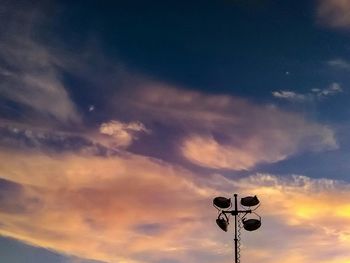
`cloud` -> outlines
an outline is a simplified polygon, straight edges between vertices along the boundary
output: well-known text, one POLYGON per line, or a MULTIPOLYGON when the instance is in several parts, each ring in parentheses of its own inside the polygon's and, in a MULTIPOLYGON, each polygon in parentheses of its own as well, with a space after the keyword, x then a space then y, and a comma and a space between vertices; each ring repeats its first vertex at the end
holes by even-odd
MULTIPOLYGON (((326 126, 309 121, 299 114, 284 111, 276 107, 254 104, 246 100, 232 96, 224 95, 212 95, 194 91, 190 91, 157 83, 152 83, 136 89, 124 96, 118 95, 119 100, 117 102, 118 108, 128 109, 128 115, 137 116, 144 124, 160 123, 169 130, 169 134, 178 132, 177 136, 172 139, 177 141, 178 152, 187 160, 200 166, 218 169, 247 170, 261 163, 273 163, 284 159, 289 156, 305 150, 319 151, 338 148, 333 130, 326 126)), ((163 137, 161 143, 165 143, 163 137)))
POLYGON ((288 91, 283 90, 279 91, 276 91, 272 92, 272 95, 277 98, 285 99, 293 101, 305 101, 307 98, 307 96, 302 94, 296 93, 292 91, 288 91))
POLYGON ((104 158, 88 155, 74 155, 70 154, 50 156, 39 153, 2 152, 0 156, 3 161, 0 171, 3 179, 0 183, 7 190, 2 201, 0 233, 32 244, 81 257, 110 262, 181 262, 232 262, 232 236, 219 230, 215 224, 216 213, 211 204, 212 198, 217 195, 229 196, 236 191, 243 196, 247 194, 257 194, 262 202, 259 212, 263 219, 263 227, 254 233, 242 232, 242 256, 246 262, 258 261, 264 263, 280 262, 281 258, 285 258, 285 262, 320 263, 331 262, 346 263, 350 241, 349 193, 350 187, 347 183, 324 179, 313 179, 303 176, 295 175, 287 177, 280 177, 268 174, 257 174, 244 178, 232 180, 216 174, 206 178, 177 166, 157 160, 129 154, 104 158), (6 208, 13 207, 13 203, 24 204, 25 209, 19 208, 14 212, 6 208))
POLYGON ((350 63, 347 61, 343 59, 337 58, 339 59, 334 59, 327 62, 328 65, 332 67, 344 70, 350 70, 350 63))
MULTIPOLYGON (((312 101, 321 99, 325 98, 329 96, 335 95, 343 92, 343 89, 339 83, 335 82, 333 82, 327 87, 323 89, 315 88, 311 89, 309 93, 302 94, 291 91, 284 91, 286 90, 278 91, 273 91, 272 94, 275 97, 279 99, 284 99, 293 102, 299 102, 312 101)), ((334 61, 333 64, 335 63, 334 61)), ((338 63, 340 62, 335 62, 338 63)))
MULTIPOLYGON (((14 11, 6 22, 7 27, 2 29, 0 36, 0 75, 2 82, 0 93, 2 100, 7 100, 13 103, 19 107, 25 107, 27 115, 31 110, 34 117, 54 119, 63 123, 81 123, 81 116, 72 100, 70 95, 63 82, 59 68, 62 64, 65 56, 64 52, 55 53, 49 46, 43 44, 38 40, 33 37, 36 27, 43 18, 38 15, 35 11, 29 9, 25 12, 18 11, 14 11)), ((8 15, 5 10, 2 19, 8 15)), ((5 5, 4 10, 12 8, 5 5)))
POLYGON ((72 153, 88 153, 100 156, 106 156, 116 154, 117 150, 116 148, 112 149, 102 140, 97 136, 93 136, 89 134, 64 132, 47 129, 41 129, 28 126, 29 127, 13 123, 12 124, 0 125, 0 146, 4 148, 21 150, 25 151, 34 149, 39 150, 48 154, 69 152, 72 153))
MULTIPOLYGON (((180 243, 176 237, 187 231, 191 232, 195 231, 198 217, 192 213, 202 208, 207 204, 198 202, 207 194, 205 187, 195 186, 191 180, 191 173, 176 167, 147 158, 135 156, 123 156, 107 158, 88 156, 65 155, 56 158, 34 153, 30 155, 19 154, 17 161, 23 164, 15 173, 11 172, 11 165, 1 168, 1 174, 22 185, 26 190, 28 199, 39 199, 43 205, 33 211, 20 211, 17 215, 5 214, 6 209, 2 209, 1 215, 6 221, 1 226, 1 234, 8 235, 42 246, 77 255, 109 262, 144 262, 135 259, 138 253, 152 252, 167 255, 173 255, 178 251, 186 251, 189 245, 196 241, 189 237, 184 237, 180 243), (158 225, 158 231, 145 231, 140 229, 140 225, 158 225), (35 175, 35 179, 28 176, 34 168, 32 165, 40 167, 35 175), (82 237, 88 245, 80 246, 82 237), (183 227, 178 230, 178 224, 183 227), (46 168, 51 170, 48 174, 46 168)), ((10 156, 3 156, 6 160, 10 161, 10 156)), ((22 198, 15 201, 21 204, 22 198)))
MULTIPOLYGON (((276 218, 283 218, 285 224, 283 231, 288 238, 284 243, 285 247, 281 250, 286 257, 291 256, 288 262, 294 262, 292 258, 300 258, 301 262, 327 262, 328 259, 332 262, 346 262, 348 257, 346 250, 349 240, 348 241, 349 228, 343 225, 344 222, 348 222, 349 218, 347 197, 349 192, 349 186, 347 183, 325 179, 313 179, 303 176, 293 176, 289 178, 279 178, 274 176, 261 174, 255 177, 247 178, 247 184, 251 186, 261 193, 266 193, 269 198, 264 202, 265 208, 273 213, 276 218), (310 251, 323 250, 323 255, 318 255, 310 251), (338 200, 338 205, 334 206, 335 200, 338 200), (323 239, 326 235, 328 237, 327 242, 323 239), (265 207, 272 204, 276 207, 265 207), (304 251, 305 244, 307 244, 307 250, 304 251), (296 238, 298 235, 300 239, 296 238)), ((268 229, 278 235, 279 229, 278 223, 271 220, 268 229)), ((275 243, 277 249, 281 248, 281 244, 275 243)), ((263 245, 262 249, 266 249, 263 245)))
POLYGON ((349 1, 345 0, 319 0, 318 2, 317 13, 317 17, 320 23, 321 23, 327 26, 335 28, 349 28, 350 26, 350 5, 349 1))
POLYGON ((72 132, 56 130, 49 128, 34 127, 30 125, 11 122, 5 122, 0 125, 0 147, 25 151, 32 150, 39 150, 48 154, 65 153, 71 153, 80 154, 87 153, 98 156, 109 156, 118 154, 119 150, 131 145, 133 141, 139 139, 138 134, 143 133, 149 134, 152 132, 144 126, 141 122, 133 122, 125 123, 115 120, 102 123, 97 130, 87 128, 82 129, 78 132, 72 132))
POLYGON ((312 89, 312 92, 316 94, 319 97, 324 97, 337 94, 343 92, 343 90, 340 84, 335 82, 333 83, 331 83, 328 88, 322 89, 312 89))
POLYGON ((81 118, 76 108, 63 84, 58 72, 55 68, 55 60, 44 47, 25 39, 19 39, 12 43, 6 43, 2 42, 0 46, 0 57, 12 68, 12 72, 2 77, 3 81, 1 92, 2 97, 19 104, 27 106, 33 110, 35 110, 37 115, 51 116, 62 122, 80 122, 81 118))
POLYGON ((112 137, 113 139, 112 145, 113 147, 120 146, 129 146, 132 142, 133 140, 137 139, 136 134, 140 132, 142 132, 149 133, 150 131, 140 122, 136 122, 124 123, 119 121, 113 120, 111 121, 101 124, 99 130, 101 134, 104 134, 112 137))

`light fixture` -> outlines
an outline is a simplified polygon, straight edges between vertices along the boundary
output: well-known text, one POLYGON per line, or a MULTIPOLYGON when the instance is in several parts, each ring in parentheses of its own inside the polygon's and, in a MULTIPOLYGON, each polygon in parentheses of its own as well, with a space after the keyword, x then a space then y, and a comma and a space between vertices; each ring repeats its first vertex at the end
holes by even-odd
POLYGON ((213 202, 214 206, 215 206, 221 209, 226 209, 230 207, 231 207, 231 199, 230 199, 223 197, 215 197, 213 200, 213 202))
POLYGON ((223 214, 220 214, 218 218, 216 220, 217 225, 224 231, 227 232, 229 223, 227 216, 223 214), (224 215, 225 217, 225 218, 221 216, 224 215))
POLYGON ((261 224, 261 220, 259 219, 252 219, 254 218, 248 219, 245 218, 242 220, 244 229, 248 231, 254 231, 258 229, 259 227, 260 229, 261 224))
POLYGON ((241 231, 240 230, 243 224, 243 228, 248 231, 255 231, 261 227, 261 217, 254 212, 259 206, 260 202, 256 195, 254 196, 249 196, 241 198, 240 202, 243 209, 241 210, 238 209, 237 200, 237 194, 234 194, 234 210, 228 210, 232 207, 231 198, 221 197, 215 197, 213 200, 213 206, 219 210, 219 215, 216 220, 216 224, 220 227, 219 228, 226 232, 228 231, 229 221, 227 214, 234 216, 235 226, 234 230, 235 256, 235 263, 239 263, 240 261, 239 249, 240 243, 240 235, 236 234, 241 231), (246 218, 247 215, 253 213, 259 218, 246 218), (252 211, 250 207, 255 207, 252 211), (243 217, 238 215, 243 214, 243 217))
POLYGON ((250 207, 258 205, 260 203, 256 195, 254 196, 249 196, 242 198, 241 199, 241 205, 248 207, 250 207))

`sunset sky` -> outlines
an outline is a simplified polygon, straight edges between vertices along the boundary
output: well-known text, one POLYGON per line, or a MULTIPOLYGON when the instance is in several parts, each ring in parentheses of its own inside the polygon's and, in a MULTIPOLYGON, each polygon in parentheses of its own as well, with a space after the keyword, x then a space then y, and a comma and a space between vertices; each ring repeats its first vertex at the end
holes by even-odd
POLYGON ((254 232, 242 231, 241 263, 350 263, 350 0, 318 0, 308 1, 282 0, 140 1, 50 1, 0 0, 0 263, 233 263, 233 222, 226 234, 215 223, 218 214, 211 204, 214 196, 257 195, 261 202, 262 227, 254 232))

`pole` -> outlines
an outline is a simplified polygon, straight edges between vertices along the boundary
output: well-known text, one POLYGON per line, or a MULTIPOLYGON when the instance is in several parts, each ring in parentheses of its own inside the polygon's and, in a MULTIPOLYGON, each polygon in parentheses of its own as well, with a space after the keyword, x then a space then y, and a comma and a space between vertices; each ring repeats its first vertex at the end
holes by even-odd
POLYGON ((237 217, 238 213, 237 204, 237 194, 234 194, 235 202, 235 208, 234 212, 235 220, 235 236, 234 240, 235 246, 235 263, 238 263, 238 247, 237 230, 237 217))
MULTIPOLYGON (((252 210, 250 209, 245 210, 243 207, 242 210, 238 210, 237 195, 238 194, 234 194, 234 210, 228 210, 232 205, 232 200, 222 197, 216 197, 213 201, 214 207, 218 209, 220 213, 216 222, 221 229, 227 232, 227 227, 229 219, 227 216, 227 214, 235 217, 234 234, 235 258, 235 263, 240 263, 239 246, 240 244, 238 238, 238 227, 242 227, 236 222, 243 219, 239 216, 237 220, 238 213, 244 213, 243 220, 238 222, 245 224, 244 217, 249 213, 253 213, 257 215, 254 211, 258 206, 257 205, 260 203, 256 196, 255 197, 247 196, 244 202, 242 197, 241 204, 243 206, 249 207, 253 206, 257 206, 256 208, 252 210), (221 218, 223 214, 225 218, 221 218)), ((259 215, 259 219, 249 219, 253 221, 250 227, 245 230, 252 231, 257 230, 261 225, 261 219, 259 215)))

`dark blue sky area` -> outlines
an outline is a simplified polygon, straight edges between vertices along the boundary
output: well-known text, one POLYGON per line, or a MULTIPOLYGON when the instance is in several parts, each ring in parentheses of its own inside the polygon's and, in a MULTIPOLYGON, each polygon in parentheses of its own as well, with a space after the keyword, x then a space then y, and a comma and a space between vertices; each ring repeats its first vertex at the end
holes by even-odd
MULTIPOLYGON (((245 97, 258 102, 271 103, 271 92, 278 90, 290 90, 306 94, 313 88, 323 89, 335 82, 345 85, 350 82, 348 71, 330 69, 326 61, 339 58, 347 59, 349 55, 349 35, 343 30, 333 30, 323 26, 317 21, 314 1, 234 1, 224 0, 199 2, 154 1, 150 2, 138 1, 117 2, 107 1, 102 4, 92 1, 70 1, 50 4, 45 7, 49 21, 41 30, 37 38, 43 38, 52 44, 62 46, 74 53, 79 54, 84 47, 94 46, 112 61, 121 62, 130 70, 143 74, 155 79, 208 93, 229 94, 245 97)), ((349 95, 345 92, 337 101, 329 100, 316 104, 293 104, 272 100, 282 107, 298 111, 302 111, 311 117, 322 121, 347 120, 349 112, 345 108, 349 95)), ((96 88, 92 87, 89 92, 82 92, 81 88, 88 89, 91 84, 75 78, 67 78, 76 101, 85 108, 90 104, 105 100, 109 93, 96 92, 96 88)), ((98 63, 90 62, 91 72, 98 72, 102 75, 108 74, 98 63)), ((111 77, 107 75, 98 77, 102 79, 111 77)))
POLYGON ((109 56, 121 61, 134 70, 168 81, 211 92, 218 92, 255 97, 259 95, 260 100, 269 96, 271 91, 277 89, 298 89, 321 88, 333 81, 332 74, 325 74, 324 62, 332 58, 347 55, 349 37, 345 34, 328 30, 316 24, 314 3, 309 1, 229 1, 206 1, 198 3, 164 2, 127 1, 127 3, 106 3, 102 5, 92 1, 76 1, 52 6, 54 23, 50 25, 50 33, 59 34, 63 43, 73 50, 78 50, 88 42, 93 42, 98 38, 98 43, 109 56), (284 75, 286 71, 291 72, 289 76, 284 75))

